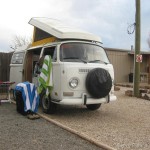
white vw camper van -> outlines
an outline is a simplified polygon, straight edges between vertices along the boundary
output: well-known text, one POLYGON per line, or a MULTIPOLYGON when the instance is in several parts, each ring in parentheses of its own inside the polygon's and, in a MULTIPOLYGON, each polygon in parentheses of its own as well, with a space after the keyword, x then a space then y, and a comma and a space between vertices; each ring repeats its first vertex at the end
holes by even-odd
MULTIPOLYGON (((12 57, 10 67, 10 81, 15 81, 17 85, 17 83, 27 81, 37 84, 37 77, 34 76, 34 70, 35 64, 41 57, 46 55, 50 55, 52 59, 52 74, 53 88, 51 92, 47 98, 45 92, 40 93, 40 97, 42 106, 44 112, 49 113, 54 113, 56 109, 57 104, 66 105, 85 105, 88 109, 92 110, 96 110, 100 107, 102 103, 108 103, 116 100, 116 96, 114 94, 114 70, 112 64, 110 63, 106 53, 101 44, 101 39, 97 36, 87 32, 65 25, 57 20, 45 18, 32 18, 28 23, 34 26, 33 41, 32 46, 27 49, 23 49, 19 51, 15 51, 12 57)), ((12 87, 15 88, 15 85, 12 87)))

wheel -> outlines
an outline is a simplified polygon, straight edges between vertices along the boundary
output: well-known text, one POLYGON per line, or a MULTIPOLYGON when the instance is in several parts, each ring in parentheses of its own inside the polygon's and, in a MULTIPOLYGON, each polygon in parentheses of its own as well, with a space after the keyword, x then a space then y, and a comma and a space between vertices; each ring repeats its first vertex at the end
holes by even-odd
POLYGON ((50 96, 46 96, 46 94, 43 94, 42 98, 41 96, 41 103, 43 112, 49 114, 54 114, 56 111, 56 104, 52 102, 51 103, 51 99, 50 96))
POLYGON ((96 68, 92 70, 87 74, 86 81, 86 88, 88 92, 92 97, 96 98, 100 98, 104 97, 108 95, 111 89, 112 85, 112 80, 110 75, 108 71, 104 69, 100 68, 96 68))
POLYGON ((90 110, 96 110, 100 108, 101 104, 89 104, 85 106, 90 110))

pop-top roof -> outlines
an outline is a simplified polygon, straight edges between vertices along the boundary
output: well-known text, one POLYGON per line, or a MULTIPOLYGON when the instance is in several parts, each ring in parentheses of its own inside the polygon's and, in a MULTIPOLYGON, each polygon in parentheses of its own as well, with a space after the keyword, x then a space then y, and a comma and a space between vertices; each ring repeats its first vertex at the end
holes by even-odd
POLYGON ((30 24, 50 34, 59 39, 76 39, 89 40, 98 42, 102 42, 100 37, 90 33, 71 26, 69 26, 63 23, 58 20, 47 18, 31 18, 30 22, 29 20, 29 24, 30 24))

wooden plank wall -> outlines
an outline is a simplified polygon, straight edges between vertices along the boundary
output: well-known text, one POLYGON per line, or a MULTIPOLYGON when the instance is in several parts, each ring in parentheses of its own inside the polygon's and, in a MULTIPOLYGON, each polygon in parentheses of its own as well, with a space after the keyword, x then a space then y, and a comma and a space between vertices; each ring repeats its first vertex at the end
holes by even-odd
POLYGON ((9 81, 9 76, 10 68, 10 64, 11 58, 13 53, 4 53, 0 52, 0 81, 9 81))

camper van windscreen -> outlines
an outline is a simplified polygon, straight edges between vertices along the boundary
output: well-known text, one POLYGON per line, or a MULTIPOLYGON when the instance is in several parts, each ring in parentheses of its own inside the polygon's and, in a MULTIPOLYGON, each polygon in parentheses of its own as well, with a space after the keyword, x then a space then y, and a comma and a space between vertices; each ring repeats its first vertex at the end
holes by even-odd
POLYGON ((24 53, 22 52, 18 53, 14 53, 11 60, 11 64, 22 64, 23 63, 24 53))
POLYGON ((107 64, 110 63, 106 54, 105 50, 101 47, 97 45, 92 44, 80 43, 64 43, 66 44, 62 44, 60 50, 60 60, 64 62, 79 62, 96 63, 103 63, 107 64))

